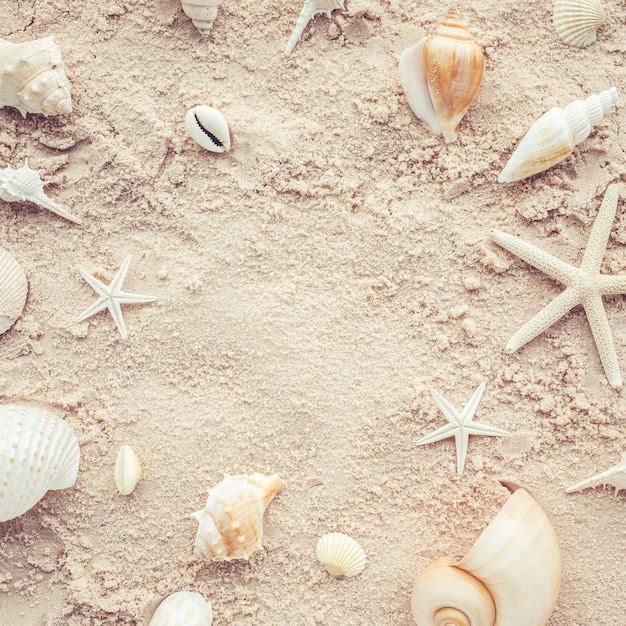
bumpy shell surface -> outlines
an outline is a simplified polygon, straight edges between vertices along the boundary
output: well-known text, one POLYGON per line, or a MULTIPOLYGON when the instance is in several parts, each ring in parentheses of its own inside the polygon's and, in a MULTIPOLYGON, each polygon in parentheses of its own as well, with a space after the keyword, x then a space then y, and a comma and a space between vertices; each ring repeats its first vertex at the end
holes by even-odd
POLYGON ((347 535, 338 532, 324 534, 319 540, 316 547, 316 554, 318 559, 326 568, 328 572, 334 576, 341 576, 352 577, 362 572, 366 564, 366 557, 365 552, 358 542, 347 535))
POLYGON ((250 475, 245 474, 231 476, 225 473, 223 481, 208 491, 208 499, 205 508, 192 514, 200 523, 195 543, 194 554, 201 559, 219 561, 238 559, 248 559, 253 552, 262 548, 263 524, 263 517, 266 507, 282 486, 282 481, 277 474, 266 476, 256 472, 250 475))
POLYGON ((26 512, 38 502, 48 490, 70 487, 75 483, 80 459, 80 451, 75 434, 67 423, 52 413, 43 409, 16 405, 0 405, 0 477, 0 522, 12 519, 26 512))
POLYGON ((418 626, 462 626, 483 624, 499 626, 545 626, 555 606, 561 579, 561 562, 559 546, 553 527, 537 502, 524 489, 517 489, 498 514, 476 541, 465 556, 450 556, 439 560, 422 572, 415 582, 411 600, 413 615, 418 626))
POLYGON ((584 48, 596 41, 596 31, 605 21, 606 16, 604 8, 599 0, 555 0, 553 12, 553 23, 556 33, 562 41, 572 46, 584 48))
POLYGON ((20 316, 25 305, 28 291, 28 284, 24 271, 11 254, 4 250, 0 249, 0 334, 6 332, 15 322, 20 316))
POLYGON ((230 131, 225 118, 217 109, 205 105, 201 105, 192 108, 187 112, 185 122, 187 132, 197 143, 209 151, 221 153, 228 151, 231 146, 230 131))
POLYGON ((210 602, 205 601, 200 593, 187 591, 180 591, 172 594, 163 600, 155 612, 148 626, 211 626, 213 619, 212 606, 210 602))
POLYGON ((10 106, 17 108, 24 117, 29 113, 40 113, 46 116, 65 114, 72 112, 70 84, 65 74, 60 48, 51 37, 15 44, 0 38, 0 107, 10 106))
POLYGON ((345 0, 305 0, 305 3, 299 16, 296 24, 285 50, 285 55, 289 56, 305 29, 310 20, 317 14, 324 13, 329 18, 335 9, 345 9, 345 0))
POLYGON ((142 477, 142 468, 139 459, 131 447, 125 444, 120 447, 117 457, 114 472, 114 478, 115 484, 119 492, 123 495, 127 495, 131 494, 142 477))
POLYGON ((616 497, 620 490, 626 490, 626 451, 622 455, 620 463, 613 467, 589 478, 581 481, 567 488, 565 493, 570 493, 589 488, 593 488, 602 485, 602 486, 611 485, 615 490, 614 494, 616 497))
POLYGON ((584 100, 576 100, 565 108, 555 107, 547 112, 534 123, 520 142, 497 179, 500 183, 517 181, 546 170, 568 157, 573 151, 575 146, 586 138, 590 133, 592 128, 602 120, 605 114, 611 110, 617 100, 617 92, 615 87, 593 95, 584 100))
POLYGON ((27 159, 24 166, 16 170, 9 167, 0 170, 0 199, 10 202, 15 202, 28 201, 47 209, 66 219, 78 224, 82 224, 81 220, 56 203, 47 196, 44 191, 44 185, 47 184, 42 181, 38 172, 29 168, 27 159))
POLYGON ((193 24, 204 38, 208 38, 218 12, 218 8, 221 4, 223 0, 181 0, 182 7, 186 15, 191 19, 193 24))

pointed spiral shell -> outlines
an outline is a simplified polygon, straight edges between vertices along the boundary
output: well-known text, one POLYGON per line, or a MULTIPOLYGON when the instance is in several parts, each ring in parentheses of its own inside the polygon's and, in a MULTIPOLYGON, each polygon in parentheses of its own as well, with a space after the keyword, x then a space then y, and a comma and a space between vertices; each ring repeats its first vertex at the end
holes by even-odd
POLYGON ((213 23, 215 20, 218 12, 218 8, 221 4, 223 0, 181 0, 183 10, 187 16, 191 19, 193 24, 199 31, 203 38, 208 38, 212 29, 213 23))
POLYGON ((180 591, 172 594, 166 598, 160 603, 151 620, 148 626, 211 626, 213 619, 213 615, 211 602, 205 601, 201 594, 197 592, 185 591, 180 591))
POLYGON ((316 547, 316 554, 318 559, 326 568, 329 573, 334 576, 338 576, 353 577, 362 572, 366 564, 366 557, 365 552, 358 542, 347 535, 339 532, 334 532, 323 535, 319 540, 316 547))
POLYGON ((584 48, 595 42, 597 29, 605 22, 606 14, 600 0, 555 0, 553 11, 553 23, 556 33, 563 42, 575 47, 584 48))
POLYGON ((296 25, 289 40, 285 50, 285 55, 289 56, 305 29, 307 25, 314 16, 321 13, 326 14, 327 17, 330 17, 333 11, 339 9, 345 9, 345 0, 306 0, 297 21, 296 25))
POLYGON ((0 249, 0 334, 6 332, 16 321, 20 316, 24 308, 28 291, 28 284, 24 271, 15 259, 9 252, 0 249))

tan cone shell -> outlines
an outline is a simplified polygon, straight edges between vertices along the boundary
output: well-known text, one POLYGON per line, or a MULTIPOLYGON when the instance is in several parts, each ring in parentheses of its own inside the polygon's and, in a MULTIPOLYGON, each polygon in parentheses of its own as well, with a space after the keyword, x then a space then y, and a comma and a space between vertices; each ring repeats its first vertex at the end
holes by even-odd
POLYGON ((24 271, 15 259, 9 252, 0 249, 0 334, 4 333, 15 323, 22 313, 26 301, 28 290, 28 284, 24 271))

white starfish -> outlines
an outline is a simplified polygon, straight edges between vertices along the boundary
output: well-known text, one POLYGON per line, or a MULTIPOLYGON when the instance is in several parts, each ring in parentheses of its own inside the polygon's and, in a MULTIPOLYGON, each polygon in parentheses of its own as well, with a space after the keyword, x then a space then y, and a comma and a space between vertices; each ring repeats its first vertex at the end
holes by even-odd
POLYGON ((566 493, 571 493, 575 491, 579 491, 583 489, 600 485, 604 486, 608 484, 615 488, 615 498, 619 491, 626 488, 626 451, 622 456, 619 464, 607 470, 580 482, 566 489, 566 493))
POLYGON ((82 313, 76 321, 76 323, 80 322, 107 308, 111 314, 116 325, 123 339, 128 339, 127 332, 120 305, 122 304, 151 302, 158 298, 152 296, 129 293, 122 291, 122 286, 126 276, 131 261, 131 257, 129 254, 111 282, 108 286, 87 272, 82 269, 79 270, 84 278, 100 296, 95 302, 82 313))
POLYGON ((466 460, 469 435, 502 436, 508 436, 512 434, 504 430, 472 421, 487 383, 482 382, 476 390, 460 414, 448 401, 435 390, 430 390, 433 398, 450 423, 423 437, 416 444, 423 445, 436 442, 454 435, 457 455, 457 473, 461 476, 466 460))
POLYGON ((610 276, 600 274, 600 269, 617 207, 618 197, 618 186, 614 184, 607 188, 597 217, 592 228, 580 267, 577 268, 518 238, 496 230, 490 231, 494 241, 528 263, 566 286, 565 290, 531 319, 511 337, 506 347, 507 352, 513 352, 533 339, 560 319, 580 303, 584 308, 603 367, 610 385, 618 389, 622 387, 622 379, 615 347, 602 300, 603 295, 626 294, 626 275, 610 276))

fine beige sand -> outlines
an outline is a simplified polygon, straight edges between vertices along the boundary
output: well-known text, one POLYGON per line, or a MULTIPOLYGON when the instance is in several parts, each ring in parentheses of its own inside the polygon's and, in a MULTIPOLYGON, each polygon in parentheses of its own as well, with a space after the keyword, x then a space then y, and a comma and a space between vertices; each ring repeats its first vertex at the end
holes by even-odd
MULTIPOLYGON (((449 7, 437 1, 346 0, 346 10, 315 18, 288 59, 282 54, 302 7, 301 2, 224 0, 209 40, 203 40, 176 0, 102 2, 30 1, 0 3, 0 36, 15 43, 52 35, 63 51, 75 111, 63 117, 21 116, 15 108, 0 110, 0 166, 18 168, 26 157, 48 182, 47 194, 84 220, 80 227, 33 205, 0 203, 0 244, 24 266, 30 289, 24 314, 0 340, 1 401, 46 407, 70 422, 81 444, 81 466, 75 487, 47 494, 33 510, 0 526, 0 623, 24 626, 146 625, 158 601, 175 590, 195 589, 214 604, 214 626, 413 626, 409 596, 416 576, 434 558, 466 551, 510 496, 497 480, 509 479, 529 488, 550 519, 561 543, 563 570, 561 593, 548 626, 623 626, 626 622, 624 579, 626 494, 598 488, 567 496, 565 487, 616 464, 626 447, 625 394, 608 386, 585 315, 580 307, 512 356, 503 351, 510 336, 563 288, 489 240, 493 227, 519 236, 578 266, 607 185, 619 183, 621 197, 603 265, 605 274, 626 274, 626 10, 619 0, 603 0, 608 16, 595 44, 584 50, 568 47, 554 35, 551 1, 478 0, 458 7, 485 53, 485 75, 477 97, 461 124, 458 142, 447 145, 412 114, 398 81, 399 54, 435 28, 449 7), (227 473, 280 473, 285 485, 266 511, 264 549, 245 562, 209 563, 192 556, 197 523, 189 514, 205 505, 206 491, 227 473), (495 181, 517 142, 542 112, 611 87, 620 91, 617 105, 565 162, 529 180, 504 186, 495 181), (483 379, 488 384, 475 419, 514 433, 510 438, 471 437, 465 472, 458 477, 453 439, 418 448, 417 440, 446 422, 429 393, 435 388, 460 410, 483 379), (123 307, 129 338, 123 342, 108 311, 77 325, 73 320, 98 297, 78 273, 81 267, 108 283, 129 253, 133 257, 124 288, 159 298, 155 303, 123 307), (322 533, 349 532, 368 552, 366 571, 353 579, 333 579, 315 559, 315 545, 322 533), (229 121, 235 146, 225 156, 205 152, 185 134, 184 113, 197 104, 215 105, 229 121), (123 442, 132 445, 143 463, 144 479, 131 496, 120 496, 112 482, 116 452, 123 442)), ((622 370, 626 372, 626 299, 613 295, 604 300, 622 370)))

